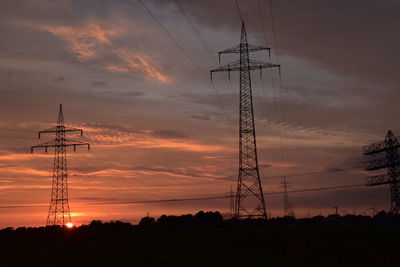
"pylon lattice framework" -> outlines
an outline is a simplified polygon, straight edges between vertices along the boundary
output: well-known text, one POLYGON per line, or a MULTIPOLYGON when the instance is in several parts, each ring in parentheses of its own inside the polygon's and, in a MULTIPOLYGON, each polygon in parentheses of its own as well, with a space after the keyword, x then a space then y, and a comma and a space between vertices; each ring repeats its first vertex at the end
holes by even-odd
POLYGON ((49 147, 54 147, 54 161, 53 172, 52 187, 51 200, 47 219, 46 226, 54 225, 58 225, 62 226, 71 221, 70 211, 68 198, 67 169, 67 147, 73 146, 75 152, 77 146, 86 145, 90 151, 90 144, 82 142, 66 139, 66 132, 80 132, 81 137, 83 134, 83 130, 81 129, 65 127, 62 106, 60 103, 57 126, 37 133, 40 140, 41 134, 54 133, 56 135, 54 140, 50 141, 31 147, 31 152, 32 154, 35 148, 44 148, 46 153, 47 153, 49 147))
POLYGON ((370 160, 365 162, 365 170, 369 170, 371 171, 380 169, 387 168, 387 173, 385 174, 366 177, 366 186, 373 186, 385 184, 390 184, 391 200, 391 211, 396 214, 399 214, 400 208, 400 160, 398 150, 400 146, 399 137, 395 137, 392 131, 390 129, 386 136, 384 141, 371 144, 363 147, 363 154, 375 156, 385 152, 385 157, 381 157, 370 160))
POLYGON ((270 48, 254 45, 248 43, 246 30, 244 22, 242 20, 241 40, 240 44, 220 52, 219 55, 224 54, 239 54, 240 58, 238 61, 225 65, 211 71, 211 79, 213 72, 223 72, 240 71, 240 91, 239 124, 239 170, 234 211, 234 217, 238 218, 249 217, 267 219, 267 215, 263 191, 259 172, 257 155, 253 103, 250 71, 259 69, 260 73, 264 68, 280 68, 280 65, 250 59, 249 53, 265 50, 270 51, 270 48))

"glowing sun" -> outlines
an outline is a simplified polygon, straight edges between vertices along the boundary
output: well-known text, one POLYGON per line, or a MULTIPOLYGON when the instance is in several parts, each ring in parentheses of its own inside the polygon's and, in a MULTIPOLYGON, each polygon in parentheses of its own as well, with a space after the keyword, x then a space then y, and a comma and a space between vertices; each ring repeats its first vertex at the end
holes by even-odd
POLYGON ((69 222, 64 225, 68 228, 71 228, 75 225, 73 223, 69 222))

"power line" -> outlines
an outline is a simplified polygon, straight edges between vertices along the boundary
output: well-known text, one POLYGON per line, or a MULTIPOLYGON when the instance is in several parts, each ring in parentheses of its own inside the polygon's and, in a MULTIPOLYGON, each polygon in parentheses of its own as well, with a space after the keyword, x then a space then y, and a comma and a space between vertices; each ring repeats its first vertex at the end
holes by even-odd
POLYGON ((14 128, 0 127, 1 130, 17 131, 19 132, 21 131, 28 132, 32 133, 32 132, 36 133, 36 131, 24 129, 22 128, 14 128))
POLYGON ((277 57, 277 61, 279 65, 279 57, 278 42, 276 36, 276 31, 275 20, 273 12, 273 9, 272 0, 267 0, 269 1, 269 5, 271 18, 272 29, 274 42, 275 48, 275 52, 277 57))
MULTIPOLYGON (((189 15, 187 10, 184 6, 180 1, 181 0, 176 0, 174 1, 178 9, 187 22, 191 27, 193 31, 199 40, 200 42, 208 53, 210 57, 214 62, 218 64, 219 62, 214 51, 211 48, 204 37, 199 28, 196 24, 192 17, 189 15)), ((227 81, 226 76, 225 74, 224 77, 225 83, 232 93, 234 101, 234 104, 237 105, 238 100, 237 102, 236 96, 234 93, 231 83, 227 81)))
POLYGON ((142 1, 143 0, 138 0, 139 2, 147 12, 159 26, 164 32, 174 43, 180 50, 192 63, 204 76, 208 78, 208 76, 197 63, 186 51, 179 43, 170 33, 163 25, 155 15, 142 1))
MULTIPOLYGON (((146 11, 160 27, 164 32, 174 43, 179 49, 191 62, 208 81, 208 76, 206 72, 202 70, 202 69, 198 64, 186 51, 179 43, 169 32, 162 24, 151 10, 146 6, 142 0, 138 0, 138 1, 143 7, 146 11)), ((217 100, 223 112, 227 119, 229 121, 229 117, 224 108, 220 97, 213 83, 211 83, 211 85, 217 98, 217 100)))
MULTIPOLYGON (((283 140, 286 134, 284 130, 284 126, 286 121, 286 116, 284 108, 284 103, 283 101, 284 97, 282 85, 282 81, 281 72, 279 72, 279 87, 280 91, 279 104, 277 100, 277 94, 275 88, 274 76, 271 72, 271 83, 273 90, 273 101, 274 111, 276 118, 277 125, 276 129, 280 132, 280 136, 278 139, 281 148, 280 155, 283 161, 289 161, 288 153, 288 149, 283 140)), ((273 26, 273 37, 275 45, 275 49, 277 58, 277 62, 279 65, 279 54, 277 51, 277 45, 275 25, 275 21, 273 16, 272 5, 272 1, 268 1, 270 2, 270 8, 271 18, 273 26)), ((264 24, 264 18, 261 5, 260 0, 257 0, 259 15, 261 21, 261 25, 263 32, 264 38, 267 45, 267 39, 266 30, 264 24)), ((265 88, 263 80, 261 79, 263 93, 265 96, 265 88)))
POLYGON ((238 0, 234 0, 238 13, 241 19, 241 21, 244 21, 244 18, 243 18, 241 10, 239 5, 237 1, 238 0))
MULTIPOLYGON (((345 168, 343 169, 331 170, 327 171, 323 171, 307 172, 300 173, 288 174, 284 175, 287 177, 303 176, 308 175, 322 174, 338 172, 342 172, 352 170, 355 168, 345 168)), ((277 178, 281 179, 282 177, 282 175, 276 175, 274 176, 265 176, 262 178, 277 178)))
MULTIPOLYGON (((218 196, 200 197, 178 198, 165 199, 147 200, 120 201, 110 202, 88 203, 83 204, 77 203, 74 205, 94 205, 92 206, 100 205, 98 206, 105 205, 113 205, 134 204, 157 203, 179 202, 208 200, 223 199, 231 198, 231 195, 216 195, 218 196)), ((309 192, 324 191, 346 189, 357 188, 366 186, 362 184, 355 184, 353 185, 347 185, 327 187, 323 187, 311 188, 295 190, 287 191, 289 193, 302 193, 309 192)), ((37 205, 10 205, 0 206, 0 208, 20 208, 41 207, 45 207, 46 205, 39 204, 37 205)), ((266 192, 262 194, 266 195, 281 195, 284 191, 276 191, 272 192, 266 192)))
POLYGON ((210 47, 202 34, 197 26, 193 20, 187 13, 187 11, 183 4, 178 0, 176 0, 174 1, 178 9, 192 29, 197 36, 200 41, 207 51, 214 62, 217 62, 217 60, 215 60, 214 52, 210 47))

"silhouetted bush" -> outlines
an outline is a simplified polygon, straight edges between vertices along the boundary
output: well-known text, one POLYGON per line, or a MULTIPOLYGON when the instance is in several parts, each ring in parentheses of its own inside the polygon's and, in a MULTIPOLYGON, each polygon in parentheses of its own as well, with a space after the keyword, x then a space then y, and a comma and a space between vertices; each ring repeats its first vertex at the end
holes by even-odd
POLYGON ((149 226, 154 224, 155 223, 155 219, 152 217, 147 216, 145 217, 144 217, 140 220, 139 225, 142 226, 149 226))

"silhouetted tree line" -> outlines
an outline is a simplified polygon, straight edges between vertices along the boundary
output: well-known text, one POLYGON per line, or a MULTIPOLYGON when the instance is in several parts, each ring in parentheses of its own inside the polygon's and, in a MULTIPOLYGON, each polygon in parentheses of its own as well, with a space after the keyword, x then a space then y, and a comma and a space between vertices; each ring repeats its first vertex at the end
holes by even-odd
POLYGON ((193 215, 189 214, 178 216, 171 216, 163 215, 157 219, 157 220, 151 217, 145 217, 140 220, 139 226, 153 226, 151 225, 163 226, 213 226, 222 224, 223 220, 222 215, 218 212, 205 212, 201 211, 193 215))
MULTIPOLYGON (((318 216, 310 218, 279 217, 266 220, 262 219, 248 219, 238 220, 233 218, 224 220, 220 212, 206 212, 200 211, 194 215, 188 214, 179 216, 167 215, 163 215, 157 219, 147 216, 142 218, 137 226, 130 223, 118 221, 104 222, 97 220, 93 220, 90 224, 73 227, 77 231, 83 233, 109 232, 116 233, 120 232, 122 233, 135 230, 157 228, 203 227, 229 227, 252 226, 283 226, 287 225, 298 226, 306 225, 315 226, 319 225, 324 226, 366 226, 389 227, 400 227, 400 215, 389 213, 382 211, 374 216, 351 215, 339 216, 340 215, 318 216)), ((34 233, 52 235, 63 235, 63 232, 75 232, 61 226, 49 226, 45 227, 19 227, 15 229, 11 227, 0 230, 0 235, 34 233), (67 231, 59 231, 64 228, 67 231)))
POLYGON ((0 266, 47 266, 57 264, 64 266, 202 266, 265 266, 266 262, 271 266, 398 266, 398 241, 400 237, 400 216, 380 211, 375 217, 350 215, 342 216, 334 215, 297 219, 293 217, 273 218, 267 220, 255 219, 236 220, 232 219, 224 220, 219 212, 199 212, 193 215, 171 216, 163 215, 156 219, 148 216, 141 219, 139 225, 118 221, 104 222, 95 220, 88 224, 75 227, 71 229, 57 226, 28 228, 30 227, 6 228, 0 231, 0 266))

